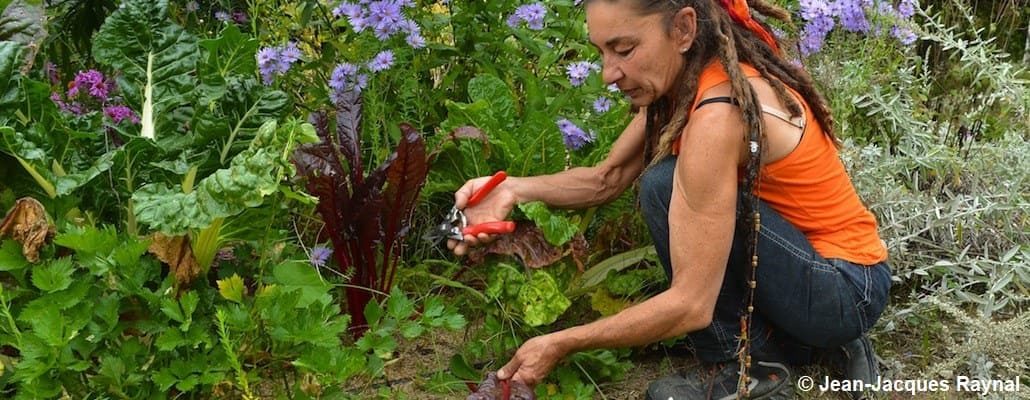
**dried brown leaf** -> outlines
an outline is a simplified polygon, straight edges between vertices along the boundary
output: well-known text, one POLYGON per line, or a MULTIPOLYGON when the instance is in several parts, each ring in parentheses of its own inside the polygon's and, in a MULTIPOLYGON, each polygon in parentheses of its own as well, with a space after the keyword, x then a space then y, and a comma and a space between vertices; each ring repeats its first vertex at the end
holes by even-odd
POLYGON ((49 222, 43 205, 33 198, 26 197, 17 200, 14 207, 8 212, 0 226, 0 237, 9 236, 22 245, 22 253, 28 262, 35 263, 39 261, 39 250, 45 243, 48 237, 52 237, 56 231, 49 222))
POLYGON ((148 249, 151 254, 155 255, 158 259, 170 266, 170 273, 174 275, 176 290, 181 290, 189 285, 200 273, 201 269, 193 254, 188 237, 184 236, 176 236, 170 237, 159 233, 155 233, 148 249))

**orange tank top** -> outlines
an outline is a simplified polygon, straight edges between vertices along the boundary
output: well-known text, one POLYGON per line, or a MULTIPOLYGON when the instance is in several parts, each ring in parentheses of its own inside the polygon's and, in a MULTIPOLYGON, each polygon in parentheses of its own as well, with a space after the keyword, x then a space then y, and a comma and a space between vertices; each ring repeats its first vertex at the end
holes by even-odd
MULTIPOLYGON (((801 140, 795 149, 783 158, 763 166, 760 178, 759 197, 806 235, 815 250, 824 258, 838 258, 862 265, 874 265, 887 259, 887 251, 879 237, 875 217, 861 202, 839 157, 837 149, 813 116, 807 103, 796 91, 790 90, 803 104, 806 120, 801 140)), ((697 93, 692 108, 696 107, 702 96, 708 89, 730 80, 720 62, 712 62, 700 75, 697 93)), ((740 64, 748 78, 761 76, 759 72, 749 65, 740 64)), ((673 154, 678 154, 679 142, 679 137, 673 144, 673 154)))

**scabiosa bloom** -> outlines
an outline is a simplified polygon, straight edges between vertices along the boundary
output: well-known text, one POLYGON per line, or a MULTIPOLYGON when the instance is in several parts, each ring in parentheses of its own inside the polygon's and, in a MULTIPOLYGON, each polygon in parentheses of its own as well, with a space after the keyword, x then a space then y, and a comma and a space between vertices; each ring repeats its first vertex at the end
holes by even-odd
POLYGON ((592 106, 595 112, 600 113, 604 113, 610 110, 612 103, 610 99, 606 97, 599 97, 594 101, 592 106))
POLYGON ((215 19, 222 22, 227 22, 231 20, 231 17, 229 13, 224 11, 216 11, 214 15, 215 19))
POLYGON ((570 150, 578 150, 587 144, 592 143, 596 137, 592 132, 588 133, 581 128, 577 126, 566 118, 559 118, 557 121, 558 128, 562 135, 565 146, 570 150))
POLYGON ((507 20, 507 24, 512 28, 516 28, 520 22, 525 22, 530 29, 535 30, 542 30, 544 26, 544 19, 547 13, 547 9, 543 4, 538 2, 519 6, 507 20))
POLYGON ((376 72, 382 71, 388 69, 393 65, 394 61, 394 55, 392 51, 388 50, 384 50, 376 55, 368 64, 369 71, 376 72))
POLYGON ((309 261, 312 266, 317 267, 324 267, 332 255, 332 250, 327 247, 319 245, 312 248, 309 257, 309 261))
POLYGON ((566 69, 570 82, 574 86, 579 86, 583 84, 591 72, 599 70, 600 68, 597 64, 585 61, 581 61, 570 64, 566 69))
POLYGON ((295 62, 299 61, 302 56, 302 53, 295 42, 290 42, 280 49, 280 61, 281 63, 280 68, 281 72, 286 72, 295 62))
POLYGON ((137 114, 127 106, 121 105, 116 105, 103 108, 104 115, 110 119, 114 124, 118 124, 123 121, 127 120, 133 124, 139 124, 140 120, 137 114))
POLYGON ((191 13, 195 12, 199 10, 199 4, 195 1, 189 1, 185 6, 185 10, 190 13, 191 13))

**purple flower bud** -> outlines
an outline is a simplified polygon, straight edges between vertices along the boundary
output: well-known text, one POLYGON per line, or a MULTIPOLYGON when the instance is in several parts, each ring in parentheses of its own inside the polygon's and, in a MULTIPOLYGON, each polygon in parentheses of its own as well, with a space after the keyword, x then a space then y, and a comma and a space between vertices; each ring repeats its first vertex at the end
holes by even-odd
POLYGON ((902 18, 911 18, 915 13, 915 11, 918 7, 918 0, 901 0, 897 8, 898 16, 902 18))
POLYGON ((238 10, 232 13, 232 20, 237 24, 241 24, 239 25, 245 24, 248 22, 248 18, 246 13, 242 11, 238 10))

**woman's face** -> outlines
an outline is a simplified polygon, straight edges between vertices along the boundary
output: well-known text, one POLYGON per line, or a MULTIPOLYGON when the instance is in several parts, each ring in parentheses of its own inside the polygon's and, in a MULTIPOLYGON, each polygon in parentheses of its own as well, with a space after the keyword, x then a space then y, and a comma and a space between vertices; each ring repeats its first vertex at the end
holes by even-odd
MULTIPOLYGON (((667 30, 665 18, 662 14, 641 15, 632 5, 630 1, 594 1, 586 7, 586 18, 591 43, 600 50, 603 64, 603 79, 606 84, 616 84, 634 106, 646 106, 669 93, 676 83, 676 79, 684 65, 682 51, 690 45, 692 38, 685 38, 677 24, 680 20, 676 19, 671 30, 667 30)), ((693 18, 693 10, 689 8, 689 17, 693 18)))

